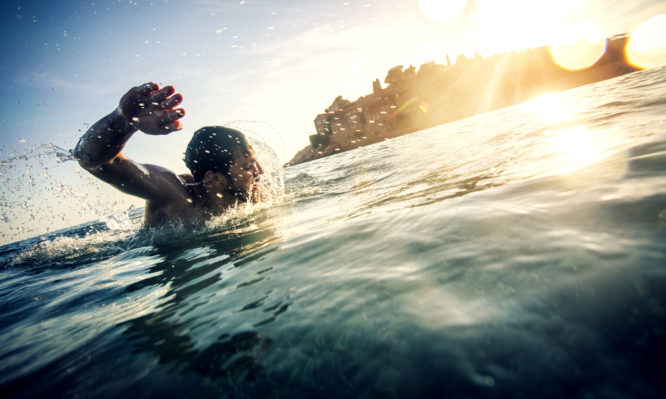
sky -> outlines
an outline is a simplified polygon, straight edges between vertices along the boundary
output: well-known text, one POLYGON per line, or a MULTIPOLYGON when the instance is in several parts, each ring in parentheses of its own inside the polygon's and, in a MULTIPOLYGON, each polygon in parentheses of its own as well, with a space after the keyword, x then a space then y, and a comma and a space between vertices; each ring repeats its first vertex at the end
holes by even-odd
MULTIPOLYGON (((135 133, 124 152, 137 161, 162 165, 180 173, 186 172, 181 156, 193 131, 205 125, 226 125, 242 129, 271 145, 284 163, 308 143, 308 136, 315 133, 313 120, 338 94, 353 100, 372 91, 372 80, 384 80, 387 70, 396 65, 419 65, 430 60, 444 64, 447 54, 487 55, 547 45, 572 23, 593 21, 610 35, 633 31, 650 18, 666 13, 666 0, 619 1, 615 0, 443 0, 439 1, 417 0, 308 0, 156 0, 32 1, 4 0, 0 6, 2 46, 4 50, 0 57, 0 158, 4 161, 48 143, 67 149, 74 147, 81 134, 93 123, 116 108, 119 98, 131 87, 149 81, 174 85, 184 96, 184 129, 167 136, 156 137, 135 133)), ((22 225, 21 235, 60 224, 44 222, 43 207, 33 204, 50 194, 27 189, 41 185, 44 178, 79 188, 90 183, 85 175, 69 182, 72 165, 58 164, 42 174, 40 161, 28 166, 30 173, 14 162, 26 180, 25 185, 15 178, 8 185, 7 161, 0 181, 4 195, 2 232, 5 241, 18 237, 16 225, 22 225), (21 202, 23 217, 7 210, 18 195, 25 198, 21 202)), ((64 215, 68 196, 57 196, 48 209, 64 224, 84 221, 64 215)), ((101 196, 137 204, 102 186, 101 196)))

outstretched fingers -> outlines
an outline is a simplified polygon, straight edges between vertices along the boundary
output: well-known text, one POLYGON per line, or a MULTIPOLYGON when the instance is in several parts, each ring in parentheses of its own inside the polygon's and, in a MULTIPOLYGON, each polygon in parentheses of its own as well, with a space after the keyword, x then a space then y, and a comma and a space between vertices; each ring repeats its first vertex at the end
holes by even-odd
POLYGON ((152 102, 158 103, 163 101, 168 97, 174 94, 175 93, 175 89, 173 86, 169 85, 149 94, 149 100, 152 102))
POLYGON ((160 127, 160 131, 165 134, 178 130, 182 129, 182 123, 179 119, 185 115, 185 110, 181 108, 173 110, 167 111, 164 113, 162 126, 160 127))
POLYGON ((182 128, 182 123, 178 120, 185 115, 185 110, 181 108, 175 108, 183 101, 183 97, 180 93, 175 93, 175 88, 171 85, 160 88, 158 84, 150 82, 139 86, 134 87, 123 96, 120 101, 119 108, 120 112, 128 119, 134 128, 148 134, 167 134, 182 128))
POLYGON ((185 114, 185 110, 182 108, 178 108, 178 109, 167 111, 167 119, 170 121, 176 120, 181 118, 186 115, 185 114))
POLYGON ((159 85, 155 83, 151 82, 150 82, 143 84, 134 88, 140 95, 145 96, 149 95, 149 94, 158 90, 159 90, 159 85))
POLYGON ((164 100, 160 103, 160 106, 164 109, 169 109, 173 108, 177 106, 183 101, 183 97, 180 93, 176 93, 176 94, 164 100))
POLYGON ((179 105, 183 100, 183 96, 179 93, 175 93, 175 88, 170 85, 160 88, 158 84, 151 82, 130 89, 130 93, 134 93, 134 101, 140 102, 142 108, 150 108, 150 106, 157 107, 163 109, 170 109, 179 105))
POLYGON ((182 123, 179 119, 170 123, 163 125, 160 129, 162 134, 166 134, 182 129, 182 123))

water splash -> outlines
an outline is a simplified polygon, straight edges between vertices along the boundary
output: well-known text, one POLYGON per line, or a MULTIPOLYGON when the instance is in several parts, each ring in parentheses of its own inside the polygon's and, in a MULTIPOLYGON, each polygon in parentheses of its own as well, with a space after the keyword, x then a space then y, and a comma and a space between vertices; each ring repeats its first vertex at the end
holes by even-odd
POLYGON ((40 241, 24 251, 17 254, 11 259, 10 266, 15 267, 29 267, 34 271, 43 267, 51 268, 73 266, 95 261, 127 251, 129 247, 128 239, 135 231, 110 230, 106 231, 95 232, 83 237, 72 237, 60 236, 50 240, 40 241))
POLYGON ((261 179, 262 184, 267 195, 269 203, 277 203, 282 199, 284 191, 284 174, 280 154, 285 154, 284 139, 278 130, 269 123, 263 121, 243 120, 226 121, 225 126, 236 129, 244 133, 250 141, 256 153, 257 157, 265 172, 261 179))
MULTIPOLYGON (((27 161, 31 159, 37 159, 55 157, 58 163, 75 160, 71 150, 63 148, 51 143, 41 143, 29 150, 19 153, 15 150, 11 149, 14 154, 8 158, 0 160, 0 165, 4 166, 6 165, 10 165, 14 162, 22 160, 27 161)), ((19 143, 25 143, 25 139, 20 139, 19 143)))
POLYGON ((224 123, 225 126, 236 129, 244 133, 251 141, 254 147, 255 144, 268 147, 270 153, 274 154, 274 156, 280 159, 290 156, 285 147, 286 140, 279 130, 271 124, 265 121, 255 120, 232 120, 224 123))
MULTIPOLYGON (((13 149, 0 149, 0 153, 9 151, 9 155, 0 161, 0 182, 5 188, 0 194, 0 219, 5 223, 0 228, 0 244, 12 242, 93 220, 103 221, 109 229, 116 230, 138 229, 141 223, 129 222, 123 210, 131 211, 143 201, 122 193, 96 179, 77 165, 71 150, 49 143, 40 143, 29 149, 20 152, 13 149)), ((265 171, 261 179, 267 202, 260 207, 254 206, 243 211, 245 215, 227 215, 232 221, 245 216, 259 209, 282 201, 284 190, 284 181, 283 172, 279 158, 274 148, 261 139, 264 135, 253 129, 245 128, 265 171)))
POLYGON ((93 220, 108 219, 111 224, 118 214, 130 207, 131 201, 95 179, 78 166, 71 150, 49 143, 40 143, 22 151, 5 147, 0 149, 1 154, 9 154, 0 158, 0 183, 4 186, 0 193, 0 219, 4 222, 0 227, 0 245, 43 234, 93 220))

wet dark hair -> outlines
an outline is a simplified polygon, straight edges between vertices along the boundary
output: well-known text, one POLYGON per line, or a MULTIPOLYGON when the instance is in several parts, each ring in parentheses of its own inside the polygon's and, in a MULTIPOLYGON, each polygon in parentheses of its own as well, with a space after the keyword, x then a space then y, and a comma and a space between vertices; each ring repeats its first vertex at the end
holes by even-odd
POLYGON ((207 170, 224 173, 223 174, 229 178, 229 169, 232 165, 239 150, 247 153, 251 153, 251 146, 244 134, 237 130, 220 126, 206 126, 195 131, 187 147, 184 160, 186 165, 190 170, 196 180, 201 180, 207 170))

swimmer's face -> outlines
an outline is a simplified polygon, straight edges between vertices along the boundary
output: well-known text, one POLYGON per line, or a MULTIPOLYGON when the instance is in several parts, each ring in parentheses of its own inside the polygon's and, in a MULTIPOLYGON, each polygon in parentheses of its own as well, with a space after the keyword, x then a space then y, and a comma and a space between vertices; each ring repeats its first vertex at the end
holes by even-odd
POLYGON ((229 174, 232 180, 231 184, 234 190, 244 193, 250 193, 257 189, 260 175, 265 173, 256 159, 254 152, 250 150, 250 152, 246 153, 241 151, 237 152, 233 163, 229 169, 229 174))

